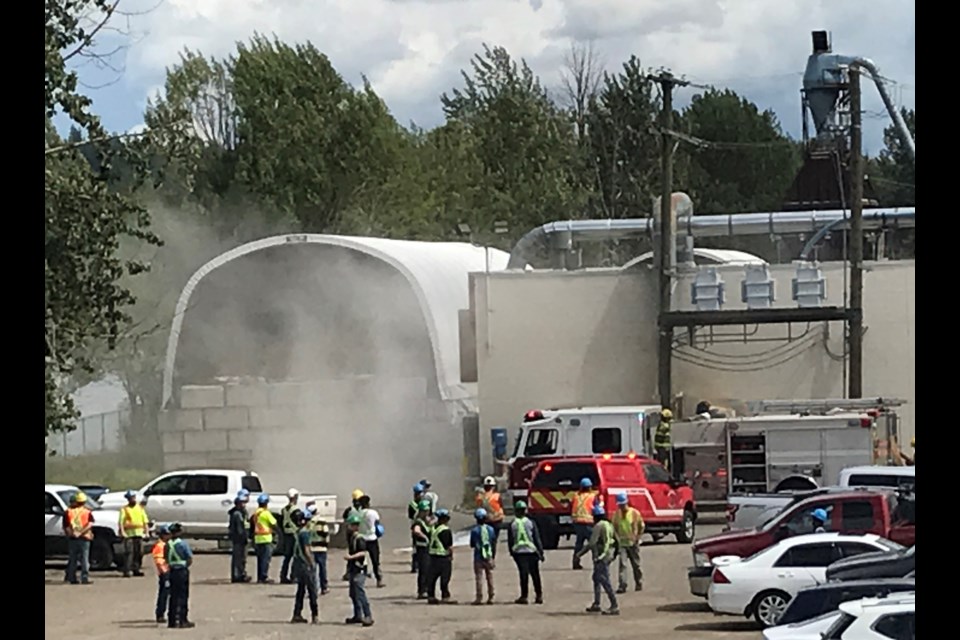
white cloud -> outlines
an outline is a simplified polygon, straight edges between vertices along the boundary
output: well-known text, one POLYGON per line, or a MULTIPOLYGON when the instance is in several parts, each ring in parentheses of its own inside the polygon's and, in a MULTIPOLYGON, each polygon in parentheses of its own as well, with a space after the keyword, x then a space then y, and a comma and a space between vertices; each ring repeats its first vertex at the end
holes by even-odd
MULTIPOLYGON (((788 131, 799 132, 799 81, 810 50, 810 30, 832 29, 835 52, 872 57, 885 75, 902 83, 893 93, 912 108, 915 65, 914 4, 898 0, 559 0, 168 0, 151 12, 130 18, 132 29, 144 35, 127 52, 125 82, 144 91, 162 84, 164 69, 175 63, 185 46, 217 57, 227 55, 256 31, 291 42, 309 40, 328 55, 345 78, 356 83, 364 74, 402 122, 413 120, 430 127, 441 119, 438 96, 459 83, 459 72, 483 43, 505 46, 515 57, 524 57, 549 86, 556 86, 564 54, 572 40, 592 40, 612 70, 634 53, 646 67, 666 67, 697 82, 722 82, 765 107, 774 108, 788 131)), ((886 117, 866 123, 867 150, 876 149, 886 117)), ((879 112, 883 105, 868 86, 864 100, 866 110, 879 112)), ((131 0, 152 7, 157 0, 131 0)))

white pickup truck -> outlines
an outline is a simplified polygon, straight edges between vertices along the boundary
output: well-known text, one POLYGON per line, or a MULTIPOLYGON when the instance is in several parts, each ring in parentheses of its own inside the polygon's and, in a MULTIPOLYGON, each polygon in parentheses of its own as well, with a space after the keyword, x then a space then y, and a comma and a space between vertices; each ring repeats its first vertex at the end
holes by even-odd
MULTIPOLYGON (((223 469, 176 470, 163 474, 146 484, 138 492, 147 498, 147 510, 151 521, 169 523, 178 522, 182 524, 185 537, 196 539, 223 540, 227 538, 228 528, 227 514, 240 490, 245 489, 251 494, 247 510, 251 515, 257 507, 257 498, 263 490, 259 476, 252 471, 223 469)), ((337 518, 337 499, 335 495, 314 495, 303 493, 298 501, 301 506, 313 502, 318 514, 328 518, 332 524, 337 518)), ((100 504, 105 508, 119 508, 127 502, 122 490, 101 495, 100 504)), ((277 517, 287 501, 285 489, 271 495, 270 509, 277 517)))
MULTIPOLYGON (((87 505, 93 512, 94 523, 93 532, 94 536, 91 546, 89 559, 91 569, 98 570, 122 567, 124 558, 123 544, 119 534, 119 511, 102 508, 94 499, 88 498, 87 505)), ((80 490, 75 486, 54 484, 45 484, 45 559, 59 559, 66 558, 68 554, 68 539, 63 529, 63 517, 74 494, 80 490)))

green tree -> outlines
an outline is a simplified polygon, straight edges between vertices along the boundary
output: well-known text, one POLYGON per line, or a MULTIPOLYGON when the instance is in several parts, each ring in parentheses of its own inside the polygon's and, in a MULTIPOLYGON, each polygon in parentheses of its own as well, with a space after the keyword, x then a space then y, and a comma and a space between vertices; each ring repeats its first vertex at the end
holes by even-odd
MULTIPOLYGON (((915 161, 902 142, 895 126, 892 124, 884 129, 884 148, 876 159, 871 161, 867 169, 869 177, 882 205, 889 206, 915 206, 915 161)), ((915 138, 915 110, 902 109, 901 114, 910 133, 915 138)))
POLYGON ((685 189, 692 198, 698 213, 731 213, 780 209, 784 195, 801 165, 800 146, 784 134, 776 116, 771 110, 762 111, 753 103, 730 90, 711 89, 693 97, 689 106, 683 110, 680 126, 683 131, 708 143, 699 147, 684 142, 681 147, 685 155, 688 174, 685 189))
POLYGON ((558 217, 565 217, 581 208, 582 200, 574 185, 571 160, 577 155, 574 127, 566 116, 552 101, 536 76, 524 61, 518 65, 503 48, 484 46, 484 52, 475 56, 471 62, 471 72, 462 72, 464 86, 440 97, 447 120, 447 127, 438 140, 451 149, 476 153, 480 166, 474 187, 482 190, 483 206, 475 208, 468 218, 461 220, 482 233, 492 228, 494 222, 500 220, 509 223, 511 237, 521 234, 530 228, 558 217), (455 141, 451 135, 464 136, 455 141))

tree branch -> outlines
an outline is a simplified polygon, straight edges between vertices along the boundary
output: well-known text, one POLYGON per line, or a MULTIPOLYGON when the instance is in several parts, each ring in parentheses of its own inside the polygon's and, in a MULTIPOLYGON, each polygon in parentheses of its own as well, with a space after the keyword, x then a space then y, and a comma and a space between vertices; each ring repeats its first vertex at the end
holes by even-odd
POLYGON ((85 48, 91 44, 93 40, 100 30, 104 28, 119 4, 120 0, 115 0, 113 4, 106 9, 104 17, 91 31, 75 49, 63 57, 64 63, 82 52, 85 48))

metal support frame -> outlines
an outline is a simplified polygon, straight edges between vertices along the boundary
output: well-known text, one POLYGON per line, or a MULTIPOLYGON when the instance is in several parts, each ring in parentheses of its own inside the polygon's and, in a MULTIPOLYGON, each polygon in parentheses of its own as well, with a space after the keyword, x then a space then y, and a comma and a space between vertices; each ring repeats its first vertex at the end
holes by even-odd
POLYGON ((695 328, 702 326, 777 324, 841 321, 850 322, 858 311, 841 307, 819 307, 815 308, 789 308, 741 309, 710 311, 674 311, 661 314, 661 325, 672 328, 679 327, 695 328))

